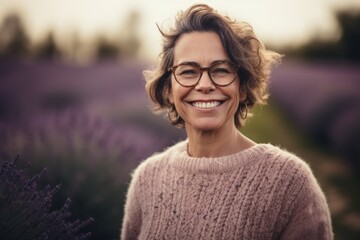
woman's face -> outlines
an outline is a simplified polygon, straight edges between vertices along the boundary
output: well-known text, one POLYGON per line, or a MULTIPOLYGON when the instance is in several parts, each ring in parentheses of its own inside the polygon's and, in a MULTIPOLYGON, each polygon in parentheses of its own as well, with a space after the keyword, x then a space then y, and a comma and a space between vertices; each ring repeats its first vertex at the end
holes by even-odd
MULTIPOLYGON (((222 87, 216 86, 209 77, 208 73, 204 71, 200 80, 194 87, 185 87, 180 85, 176 80, 172 73, 171 82, 171 87, 170 100, 175 106, 178 113, 184 121, 186 130, 191 130, 210 131, 217 130, 226 126, 234 127, 234 117, 240 101, 244 99, 240 94, 240 82, 238 76, 230 85, 222 87)), ((192 32, 181 35, 177 41, 174 50, 174 65, 176 65, 187 62, 195 63, 202 67, 207 67, 215 62, 229 59, 218 35, 214 32, 192 32)))

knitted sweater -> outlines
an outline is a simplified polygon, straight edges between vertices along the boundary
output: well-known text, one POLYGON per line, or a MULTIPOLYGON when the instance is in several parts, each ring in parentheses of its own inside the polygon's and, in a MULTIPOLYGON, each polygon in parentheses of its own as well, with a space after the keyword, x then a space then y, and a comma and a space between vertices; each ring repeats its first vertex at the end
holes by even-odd
POLYGON ((250 148, 232 155, 214 158, 198 158, 190 157, 187 152, 188 141, 183 141, 161 153, 153 156, 141 163, 134 173, 128 190, 122 229, 121 239, 125 240, 132 239, 222 239, 226 240, 237 239, 247 240, 284 239, 288 240, 292 239, 311 240, 333 239, 330 215, 324 195, 307 164, 294 155, 269 144, 258 144, 250 148))

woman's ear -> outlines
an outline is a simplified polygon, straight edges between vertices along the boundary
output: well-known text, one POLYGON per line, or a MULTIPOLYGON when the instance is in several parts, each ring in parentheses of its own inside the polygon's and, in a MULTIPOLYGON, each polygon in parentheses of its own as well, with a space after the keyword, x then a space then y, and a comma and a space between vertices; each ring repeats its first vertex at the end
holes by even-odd
POLYGON ((169 89, 168 92, 168 98, 170 103, 173 104, 174 104, 173 94, 172 93, 171 89, 169 89))
POLYGON ((239 92, 239 98, 240 102, 241 102, 245 101, 246 97, 246 95, 247 95, 245 90, 244 87, 241 86, 239 92))
POLYGON ((245 101, 246 97, 246 93, 242 92, 240 92, 240 102, 241 102, 245 101))

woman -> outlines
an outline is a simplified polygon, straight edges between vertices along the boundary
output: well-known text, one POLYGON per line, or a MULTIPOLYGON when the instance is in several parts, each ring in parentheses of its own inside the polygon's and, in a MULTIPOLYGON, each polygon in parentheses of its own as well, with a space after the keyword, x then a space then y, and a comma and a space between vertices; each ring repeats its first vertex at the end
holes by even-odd
POLYGON ((166 110, 172 123, 185 129, 188 139, 174 145, 163 152, 150 157, 135 170, 128 192, 122 229, 122 239, 286 239, 332 239, 332 229, 329 211, 324 195, 308 166, 300 158, 269 144, 257 144, 237 131, 243 124, 248 115, 248 110, 256 104, 265 104, 267 96, 267 87, 271 66, 279 60, 280 56, 273 52, 266 50, 256 37, 248 24, 237 22, 219 14, 207 5, 195 5, 178 15, 175 26, 169 33, 161 32, 164 38, 161 60, 158 68, 144 75, 147 81, 146 89, 157 110, 166 110))

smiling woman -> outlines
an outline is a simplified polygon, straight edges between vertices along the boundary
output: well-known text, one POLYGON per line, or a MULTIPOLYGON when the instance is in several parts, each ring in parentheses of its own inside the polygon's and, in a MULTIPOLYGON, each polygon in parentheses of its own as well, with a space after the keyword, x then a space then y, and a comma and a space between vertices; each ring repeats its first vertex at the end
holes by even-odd
POLYGON ((280 55, 265 48, 257 38, 248 24, 236 21, 221 15, 209 6, 200 4, 191 7, 178 15, 175 26, 168 34, 161 31, 164 38, 163 49, 159 66, 154 70, 146 73, 146 89, 157 110, 167 111, 171 123, 185 129, 188 139, 178 143, 168 149, 145 160, 135 171, 128 191, 122 230, 122 239, 297 239, 333 239, 330 216, 325 197, 307 164, 296 156, 270 144, 256 143, 242 134, 238 129, 242 127, 248 115, 248 111, 256 104, 265 104, 267 97, 267 88, 271 67, 280 60, 280 55))
POLYGON ((240 96, 239 88, 240 82, 237 78, 237 69, 236 64, 228 63, 228 57, 217 34, 213 32, 192 32, 179 37, 174 49, 174 64, 178 64, 178 71, 173 72, 171 80, 171 90, 169 96, 170 103, 174 104, 176 112, 184 122, 187 135, 193 135, 199 132, 217 130, 221 128, 227 128, 232 129, 234 125, 234 116, 238 108, 240 102, 244 100, 245 96, 240 96), (202 74, 200 66, 204 66, 208 70, 208 74, 202 74), (192 86, 188 84, 185 86, 180 82, 187 83, 192 80, 192 86), (197 66, 198 70, 194 69, 193 65, 197 66), (205 66, 212 66, 207 68, 205 66))

